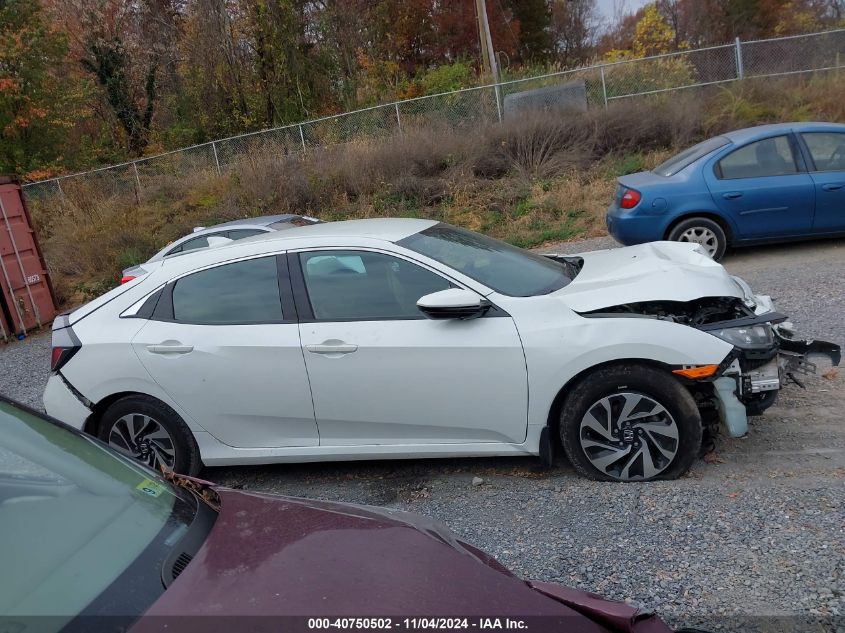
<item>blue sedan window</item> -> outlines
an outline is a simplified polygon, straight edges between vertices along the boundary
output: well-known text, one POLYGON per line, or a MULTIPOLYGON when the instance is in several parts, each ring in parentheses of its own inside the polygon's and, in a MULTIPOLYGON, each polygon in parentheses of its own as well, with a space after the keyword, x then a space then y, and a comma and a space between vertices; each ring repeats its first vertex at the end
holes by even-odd
POLYGON ((655 174, 666 177, 672 176, 699 159, 724 146, 730 143, 726 137, 716 137, 707 140, 683 151, 664 162, 653 170, 655 174))
POLYGON ((802 135, 811 155, 817 171, 845 171, 845 133, 820 132, 802 133, 802 135))
POLYGON ((723 179, 755 178, 759 177, 778 176, 797 173, 798 169, 788 136, 778 136, 757 141, 740 148, 721 159, 716 167, 717 175, 723 179))

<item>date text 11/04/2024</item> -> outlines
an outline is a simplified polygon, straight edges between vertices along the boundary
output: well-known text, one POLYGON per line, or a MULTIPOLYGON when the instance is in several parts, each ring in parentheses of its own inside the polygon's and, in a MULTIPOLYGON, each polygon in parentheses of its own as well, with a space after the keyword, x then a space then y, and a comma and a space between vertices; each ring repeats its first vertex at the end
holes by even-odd
MULTIPOLYGON (((458 618, 428 617, 417 617, 396 619, 380 617, 374 618, 308 618, 308 630, 364 630, 375 631, 400 630, 530 630, 529 624, 525 619, 492 617, 458 618)), ((544 620, 549 618, 539 618, 544 620)))

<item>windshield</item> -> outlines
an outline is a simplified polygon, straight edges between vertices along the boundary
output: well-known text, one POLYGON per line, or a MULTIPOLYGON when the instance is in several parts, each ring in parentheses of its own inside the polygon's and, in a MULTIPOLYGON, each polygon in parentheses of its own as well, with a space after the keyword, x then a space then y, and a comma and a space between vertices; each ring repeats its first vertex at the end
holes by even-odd
POLYGON ((572 281, 564 266, 552 260, 482 235, 446 224, 441 223, 401 240, 398 244, 446 265, 498 292, 510 296, 532 296, 546 294, 562 288, 572 281))
POLYGON ((133 462, 108 450, 97 442, 0 400, 0 568, 6 572, 0 575, 0 622, 27 629, 28 618, 38 617, 39 631, 59 631, 78 616, 103 614, 102 604, 107 604, 106 612, 121 607, 120 615, 143 613, 164 590, 160 567, 169 550, 189 526, 197 510, 195 498, 133 462), (145 572, 131 569, 136 562, 143 559, 145 572))
POLYGON ((674 175, 689 165, 706 155, 726 145, 730 142, 727 138, 721 136, 709 139, 683 151, 669 159, 654 169, 653 173, 666 177, 674 175))

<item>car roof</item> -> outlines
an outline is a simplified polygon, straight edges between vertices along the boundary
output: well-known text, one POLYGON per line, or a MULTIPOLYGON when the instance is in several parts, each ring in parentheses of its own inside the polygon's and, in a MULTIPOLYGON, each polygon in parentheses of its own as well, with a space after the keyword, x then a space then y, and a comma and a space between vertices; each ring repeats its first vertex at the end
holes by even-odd
MULTIPOLYGON (((309 238, 354 237, 361 237, 395 242, 433 226, 439 222, 432 220, 397 218, 371 218, 315 224, 297 228, 295 232, 276 232, 255 236, 239 241, 239 243, 252 243, 259 241, 290 240, 305 240, 309 238)), ((232 245, 217 248, 230 248, 232 245)))
MULTIPOLYGON (((376 218, 322 223, 301 227, 291 231, 273 231, 250 237, 212 248, 198 249, 176 257, 163 259, 166 270, 162 271, 165 276, 237 258, 243 255, 257 255, 313 246, 332 246, 332 238, 348 242, 350 238, 396 242, 439 223, 434 220, 391 218, 376 218)), ((343 242, 336 245, 343 246, 343 242)))
POLYGON ((238 219, 207 227, 202 230, 195 233, 196 234, 207 231, 215 231, 224 228, 230 228, 238 226, 268 226, 277 222, 288 221, 297 218, 304 217, 296 214, 280 214, 238 219))
POLYGON ((787 122, 789 123, 768 124, 756 126, 728 132, 722 135, 730 140, 733 144, 741 144, 780 133, 784 133, 792 131, 800 132, 819 131, 826 131, 845 132, 845 125, 825 122, 787 122))
POLYGON ((289 221, 293 219, 304 217, 296 214, 280 214, 274 215, 261 216, 230 221, 224 223, 212 225, 192 232, 172 241, 153 255, 146 263, 150 263, 161 260, 166 257, 168 252, 182 244, 195 238, 220 232, 222 230, 229 230, 239 228, 266 228, 268 232, 272 230, 268 227, 277 222, 289 221))

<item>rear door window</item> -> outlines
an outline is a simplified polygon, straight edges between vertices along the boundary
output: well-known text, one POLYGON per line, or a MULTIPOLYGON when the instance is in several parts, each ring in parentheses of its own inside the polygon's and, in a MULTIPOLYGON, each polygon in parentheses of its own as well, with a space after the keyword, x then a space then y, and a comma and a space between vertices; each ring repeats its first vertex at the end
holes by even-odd
POLYGON ((799 171, 793 152, 789 136, 778 136, 751 143, 732 152, 720 160, 716 166, 716 173, 719 178, 727 179, 755 178, 793 174, 799 171))
POLYGON ((809 150, 817 171, 845 171, 845 133, 819 132, 809 132, 801 135, 809 150))
POLYGON ((273 256, 254 259, 222 265, 185 276, 176 282, 172 292, 173 315, 174 321, 199 324, 232 324, 273 323, 282 321, 283 317, 278 280, 277 259, 273 256))

